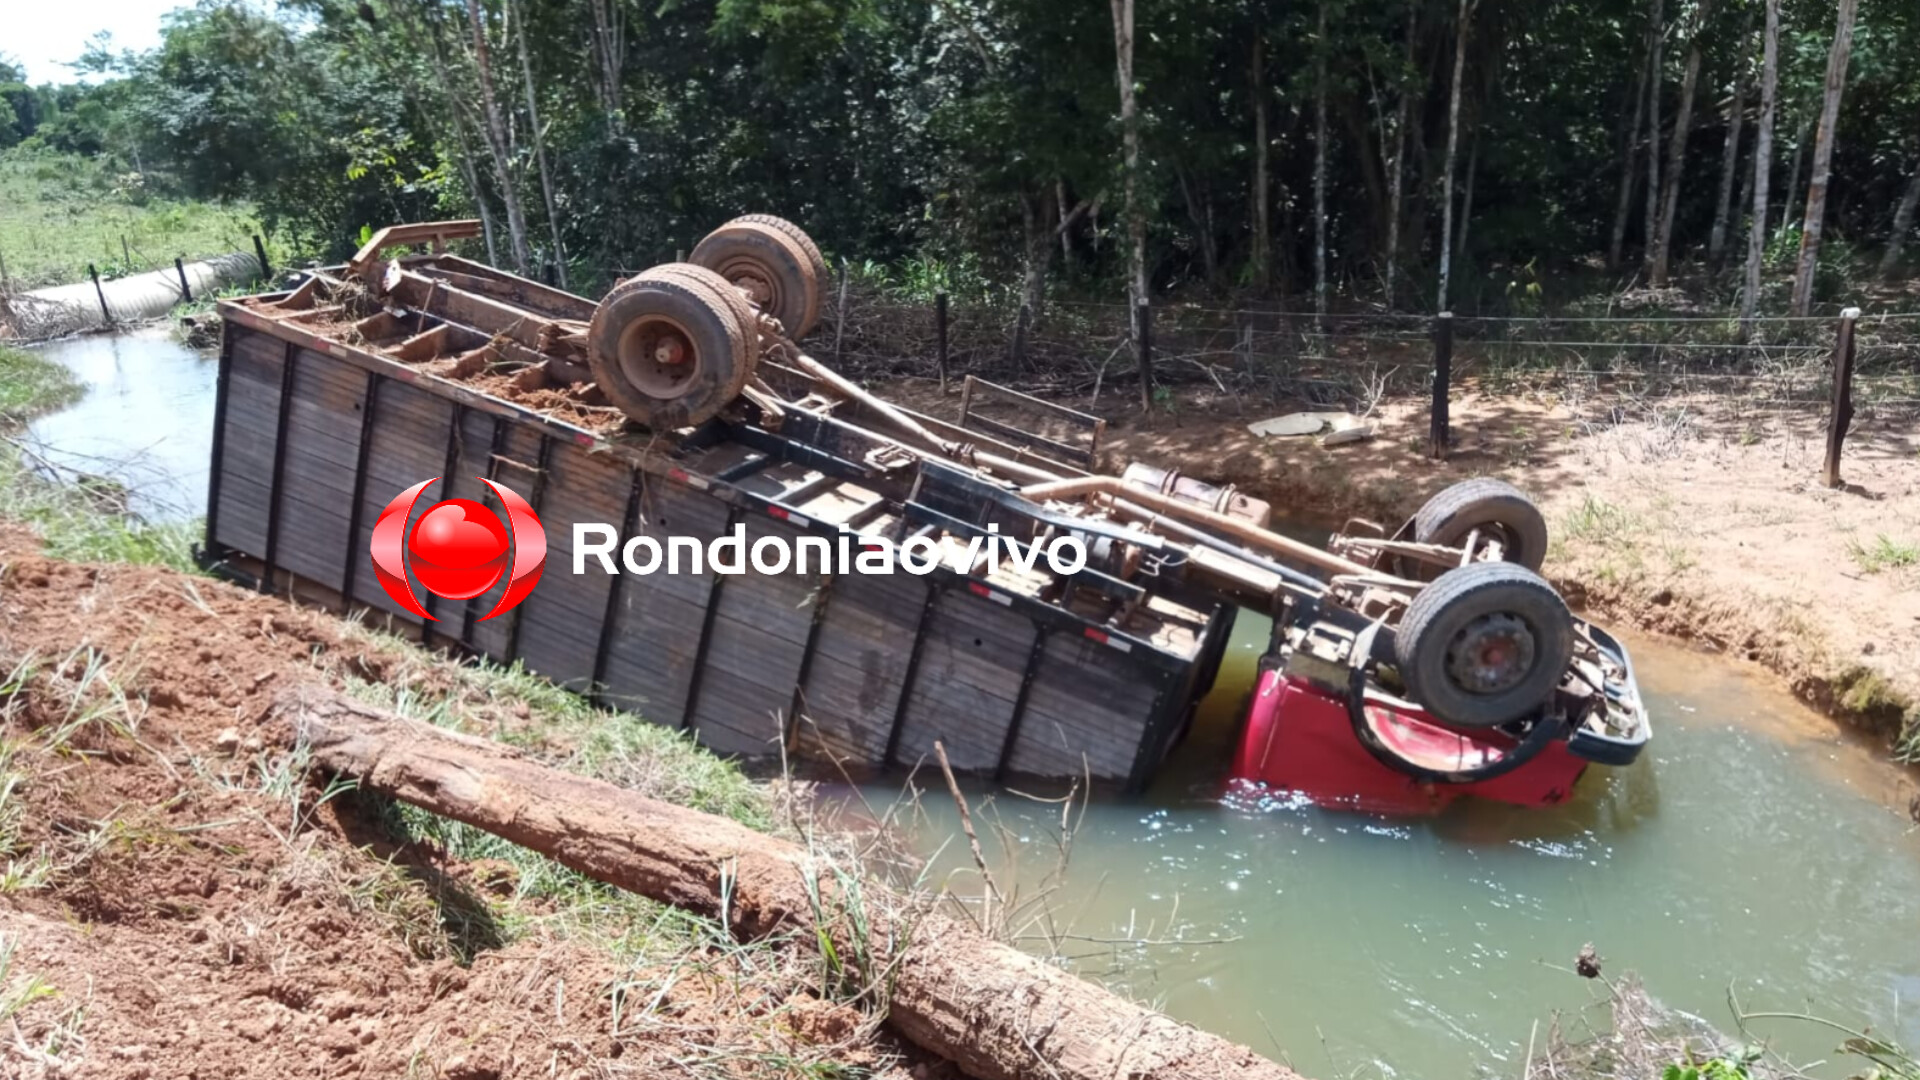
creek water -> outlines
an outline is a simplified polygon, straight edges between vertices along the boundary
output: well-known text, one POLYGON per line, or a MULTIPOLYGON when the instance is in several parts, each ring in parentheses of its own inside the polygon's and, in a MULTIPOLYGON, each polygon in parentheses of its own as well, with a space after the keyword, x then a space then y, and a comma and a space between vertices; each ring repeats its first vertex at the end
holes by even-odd
POLYGON ((150 328, 123 334, 80 336, 35 347, 36 352, 69 368, 86 386, 85 396, 73 406, 34 419, 26 429, 25 440, 39 455, 64 468, 106 477, 126 486, 130 511, 150 520, 187 520, 204 515, 218 359, 178 343, 167 328, 150 328))
MULTIPOLYGON (((1587 1008, 1599 992, 1568 970, 1582 943, 1595 943, 1611 975, 1636 970, 1657 1000, 1727 1029, 1729 985, 1747 1009, 1804 1010, 1920 1041, 1920 1023, 1899 1003, 1920 993, 1920 840, 1889 806, 1893 775, 1872 750, 1840 739, 1829 725, 1732 664, 1645 639, 1629 638, 1656 727, 1650 751, 1630 769, 1592 769, 1569 805, 1541 810, 1465 802, 1430 820, 1390 820, 1275 801, 1222 801, 1220 780, 1241 701, 1267 633, 1261 619, 1241 618, 1224 668, 1188 740, 1146 796, 1090 803, 1048 905, 1080 970, 1185 1020, 1288 1060, 1310 1077, 1518 1075, 1535 1021, 1543 1037, 1556 1010, 1571 1033, 1605 1016, 1587 1008)), ((89 384, 81 403, 35 421, 28 434, 49 458, 127 483, 135 511, 162 518, 203 514, 216 362, 157 333, 79 338, 42 348, 89 384)), ((1000 865, 1004 888, 1045 889, 1056 863, 1059 808, 999 793, 988 810, 1009 828, 1018 866, 1000 865)), ((977 890, 951 805, 933 785, 911 840, 933 859, 932 879, 977 890)), ((1803 1062, 1830 1056, 1835 1037, 1808 1024, 1757 1021, 1752 1027, 1803 1062)), ((882 806, 895 789, 870 787, 865 801, 882 806)), ((1848 1075, 1837 1061, 1815 1075, 1848 1075)))
MULTIPOLYGON (((1629 638, 1656 727, 1650 751, 1630 769, 1591 768, 1570 804, 1544 810, 1465 801, 1433 819, 1394 820, 1306 806, 1284 799, 1222 801, 1220 778, 1240 704, 1265 637, 1264 620, 1242 618, 1227 664, 1188 742, 1145 797, 1092 801, 1075 834, 1065 875, 1057 874, 1060 809, 999 792, 988 809, 1014 838, 1011 859, 985 837, 989 861, 1033 896, 1047 887, 1062 952, 1109 986, 1322 1077, 1517 1077, 1536 1020, 1542 1040, 1557 1010, 1570 1034, 1605 1025, 1604 989, 1571 973, 1575 953, 1592 941, 1613 977, 1634 970, 1657 1001, 1730 1031, 1729 985, 1745 1010, 1802 1010, 1920 1041, 1920 1026, 1899 1003, 1920 993, 1920 840, 1888 805, 1889 767, 1793 701, 1728 663, 1638 637, 1629 638)), ((954 811, 935 777, 912 842, 935 859, 931 877, 965 893, 979 888, 954 811)), ((1756 1020, 1749 1028, 1803 1063, 1829 1057, 1837 1037, 1806 1023, 1756 1020)), ((876 786, 864 794, 877 807, 896 793, 876 786)), ((1837 1061, 1813 1074, 1852 1075, 1837 1061)))

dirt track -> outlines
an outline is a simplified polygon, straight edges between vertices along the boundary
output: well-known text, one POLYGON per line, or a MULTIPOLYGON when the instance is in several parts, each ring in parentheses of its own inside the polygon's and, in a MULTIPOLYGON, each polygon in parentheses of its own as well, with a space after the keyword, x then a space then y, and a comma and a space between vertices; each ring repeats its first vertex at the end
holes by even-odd
MULTIPOLYGON (((452 859, 428 843, 395 844, 360 796, 343 794, 314 810, 314 792, 282 773, 283 760, 243 736, 280 690, 298 681, 401 673, 403 658, 330 618, 213 582, 143 567, 81 567, 36 556, 31 538, 0 525, 0 708, 15 781, 8 810, 19 830, 0 898, 0 950, 12 949, 1 987, 48 987, 27 997, 0 1047, 0 1075, 136 1078, 350 1076, 446 1077, 783 1076, 819 1061, 861 1066, 896 1080, 947 1075, 945 1066, 900 1064, 903 1051, 852 1008, 815 999, 801 970, 714 944, 674 957, 674 976, 546 930, 539 907, 515 906, 513 880, 502 868, 452 859), (513 940, 460 965, 450 921, 459 912, 527 925, 513 940), (612 988, 638 987, 616 1037, 612 988), (29 658, 37 671, 17 686, 6 675, 29 658)), ((414 692, 443 693, 431 670, 405 665, 414 692)))

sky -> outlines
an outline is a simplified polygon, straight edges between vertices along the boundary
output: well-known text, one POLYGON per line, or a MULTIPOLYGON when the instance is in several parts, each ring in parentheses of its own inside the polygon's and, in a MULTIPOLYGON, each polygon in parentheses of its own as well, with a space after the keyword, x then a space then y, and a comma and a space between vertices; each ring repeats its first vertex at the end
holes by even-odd
POLYGON ((144 51, 157 46, 162 15, 176 8, 190 5, 191 0, 0 0, 0 54, 25 66, 30 84, 73 81, 74 74, 62 64, 78 59, 94 34, 105 29, 112 34, 112 50, 144 51))

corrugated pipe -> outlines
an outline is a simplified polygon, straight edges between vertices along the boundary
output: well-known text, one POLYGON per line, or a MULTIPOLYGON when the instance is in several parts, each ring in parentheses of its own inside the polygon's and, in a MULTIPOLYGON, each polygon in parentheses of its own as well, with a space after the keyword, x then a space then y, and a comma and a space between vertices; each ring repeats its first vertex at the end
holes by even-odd
POLYGON ((183 272, 190 292, 197 298, 229 285, 255 280, 261 276, 261 267, 254 253, 236 252, 183 264, 180 272, 171 267, 99 283, 98 293, 92 281, 40 289, 1 298, 0 327, 10 322, 13 335, 22 340, 37 340, 101 328, 117 322, 135 322, 160 317, 184 300, 180 279, 183 272))

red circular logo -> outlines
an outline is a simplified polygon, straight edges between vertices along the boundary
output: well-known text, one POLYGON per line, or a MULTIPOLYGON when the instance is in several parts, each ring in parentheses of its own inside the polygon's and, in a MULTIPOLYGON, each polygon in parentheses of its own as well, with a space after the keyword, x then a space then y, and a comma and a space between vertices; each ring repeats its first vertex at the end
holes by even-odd
POLYGON ((545 531, 531 507, 516 492, 480 477, 499 500, 506 513, 506 524, 494 510, 472 499, 451 498, 429 507, 407 531, 407 523, 422 492, 441 478, 436 477, 406 489, 387 504, 374 525, 370 546, 376 576, 387 593, 405 610, 427 621, 435 619, 415 597, 408 571, 430 593, 451 600, 468 600, 488 592, 506 576, 508 586, 481 622, 511 609, 528 595, 541 576, 546 553, 545 531))

